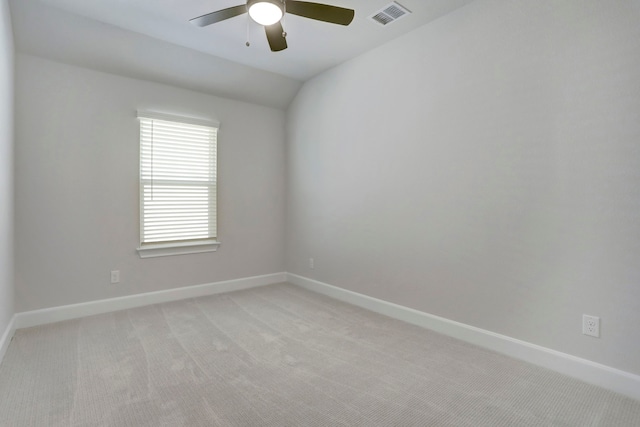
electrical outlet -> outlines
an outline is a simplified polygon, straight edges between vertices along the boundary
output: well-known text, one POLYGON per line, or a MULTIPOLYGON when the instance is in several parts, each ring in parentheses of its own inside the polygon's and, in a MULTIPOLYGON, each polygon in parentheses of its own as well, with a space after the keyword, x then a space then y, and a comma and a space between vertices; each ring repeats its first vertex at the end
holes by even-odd
POLYGON ((583 314, 583 319, 582 326, 583 324, 583 329, 582 333, 589 336, 598 337, 600 336, 600 319, 599 317, 583 314))
POLYGON ((314 269, 315 265, 314 262, 314 258, 309 258, 309 267, 310 269, 314 269))
POLYGON ((118 270, 115 270, 111 271, 111 283, 114 284, 119 283, 120 281, 120 271, 118 270))

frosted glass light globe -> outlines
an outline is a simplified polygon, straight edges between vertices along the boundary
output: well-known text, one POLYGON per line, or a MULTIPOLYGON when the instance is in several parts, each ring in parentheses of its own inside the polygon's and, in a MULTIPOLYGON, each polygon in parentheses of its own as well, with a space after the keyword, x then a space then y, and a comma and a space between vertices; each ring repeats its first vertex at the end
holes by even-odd
POLYGON ((248 12, 251 18, 256 22, 261 25, 269 26, 279 22, 283 15, 283 11, 279 6, 274 3, 266 1, 260 1, 262 2, 257 2, 251 5, 248 12))

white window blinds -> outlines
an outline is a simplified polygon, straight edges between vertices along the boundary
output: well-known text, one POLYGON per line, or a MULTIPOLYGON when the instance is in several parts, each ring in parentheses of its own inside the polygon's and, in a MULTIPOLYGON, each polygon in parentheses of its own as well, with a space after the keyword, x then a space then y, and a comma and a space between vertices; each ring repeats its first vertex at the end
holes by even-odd
POLYGON ((217 125, 193 124, 194 120, 169 119, 163 115, 144 113, 139 113, 140 125, 140 187, 141 221, 141 246, 152 244, 171 243, 198 243, 204 240, 215 240, 217 236, 216 223, 216 159, 217 125))

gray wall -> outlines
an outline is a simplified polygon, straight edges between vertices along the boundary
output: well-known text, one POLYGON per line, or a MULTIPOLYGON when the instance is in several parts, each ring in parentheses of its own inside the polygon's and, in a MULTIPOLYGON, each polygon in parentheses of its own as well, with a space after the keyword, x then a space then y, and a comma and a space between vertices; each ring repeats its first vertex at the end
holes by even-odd
POLYGON ((11 21, 7 0, 0 0, 0 338, 3 335, 14 313, 13 262, 13 161, 14 138, 13 133, 14 87, 14 52, 11 21))
POLYGON ((287 224, 286 257, 288 271, 354 291, 640 374, 640 139, 640 2, 616 0, 528 1, 481 0, 323 74, 304 84, 287 115, 287 224), (585 313, 602 317, 600 340, 581 335, 581 315, 585 313), (315 269, 308 268, 309 257, 315 258, 315 269))
POLYGON ((284 111, 238 102, 160 84, 127 78, 54 62, 29 55, 18 54, 16 67, 16 311, 23 311, 283 271, 284 201, 284 111), (217 252, 147 259, 140 259, 136 252, 139 234, 138 169, 139 131, 136 108, 218 120, 221 124, 219 136, 219 238, 222 244, 217 252), (109 272, 116 269, 121 271, 121 284, 111 286, 109 272))

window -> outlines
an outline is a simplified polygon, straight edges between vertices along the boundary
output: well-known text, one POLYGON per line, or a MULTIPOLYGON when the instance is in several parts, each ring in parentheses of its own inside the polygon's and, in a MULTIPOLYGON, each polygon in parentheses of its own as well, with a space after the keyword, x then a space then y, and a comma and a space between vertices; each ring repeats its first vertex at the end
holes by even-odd
POLYGON ((217 123, 156 113, 139 112, 140 130, 140 245, 138 252, 142 258, 148 257, 212 251, 217 250, 216 207, 216 171, 217 123))

